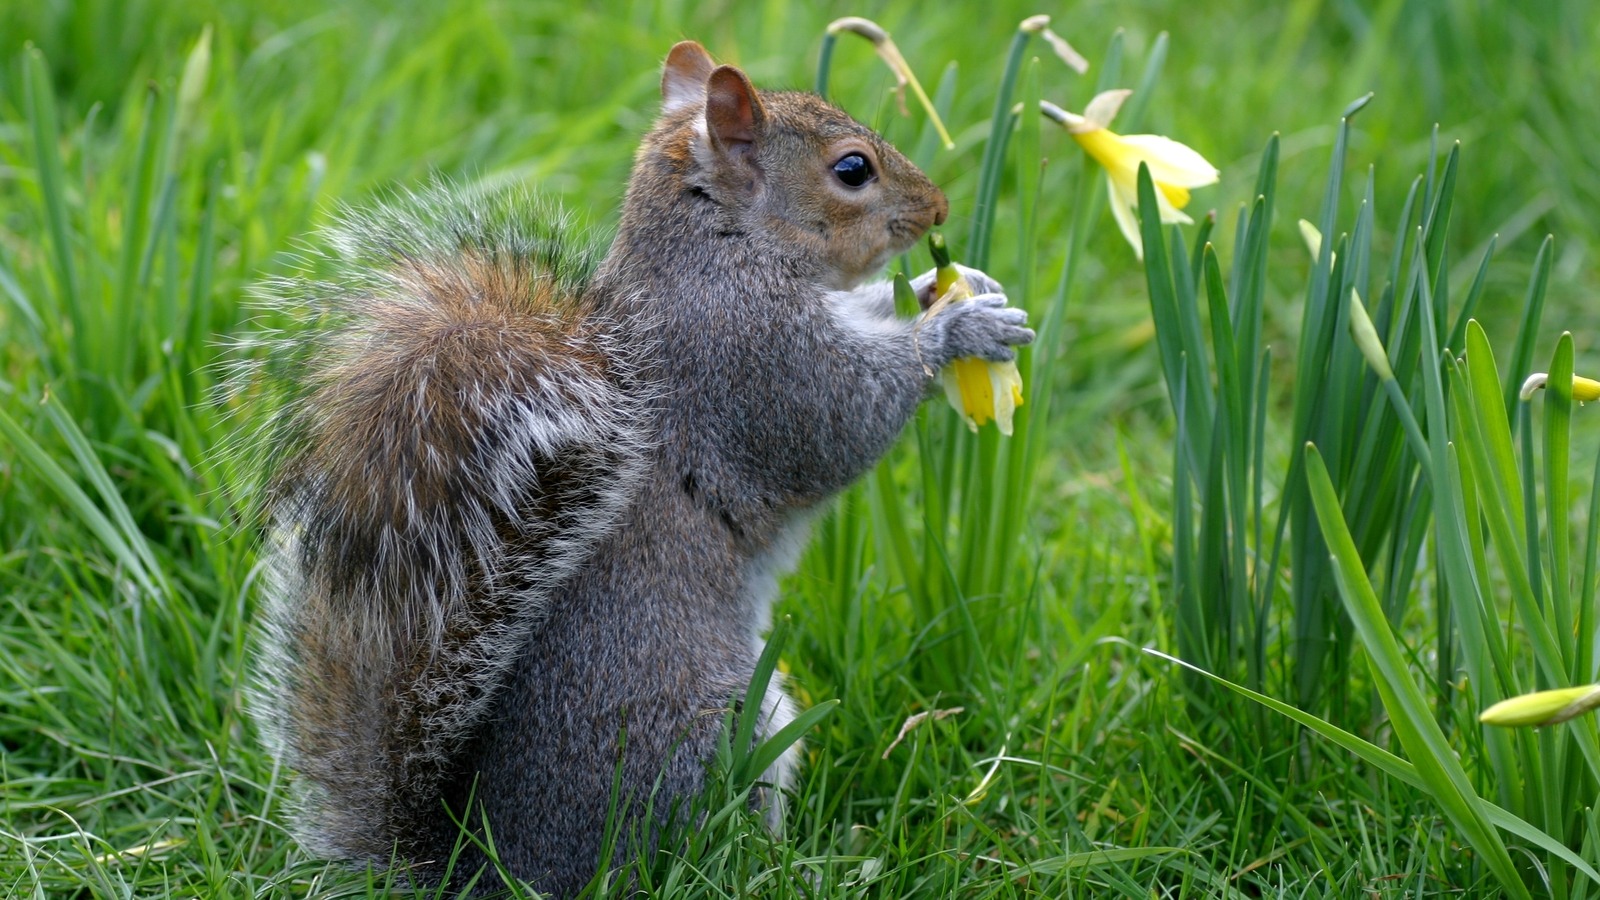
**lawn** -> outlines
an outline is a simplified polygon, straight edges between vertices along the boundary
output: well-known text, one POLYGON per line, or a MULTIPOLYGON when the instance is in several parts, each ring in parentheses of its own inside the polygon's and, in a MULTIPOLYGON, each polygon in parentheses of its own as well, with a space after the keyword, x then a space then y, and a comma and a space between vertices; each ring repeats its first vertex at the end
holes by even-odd
MULTIPOLYGON (((948 122, 955 149, 942 149, 914 99, 902 113, 892 76, 862 39, 840 35, 828 67, 828 97, 902 147, 948 193, 953 252, 1002 281, 1041 332, 1021 362, 1028 389, 1014 437, 968 433, 941 398, 928 403, 897 448, 821 521, 777 608, 792 623, 781 663, 808 703, 840 702, 806 738, 807 762, 780 838, 730 803, 679 852, 624 862, 636 882, 669 897, 1600 896, 1600 730, 1589 715, 1534 730, 1480 725, 1489 703, 1528 691, 1600 682, 1600 503, 1596 503, 1597 409, 1574 403, 1569 374, 1600 376, 1600 171, 1591 158, 1600 138, 1600 6, 1580 0, 1537 3, 1326 0, 1084 3, 1070 9, 992 4, 389 2, 43 0, 0 4, 0 894, 19 897, 366 896, 391 889, 382 875, 310 858, 288 836, 288 773, 274 768, 245 709, 256 606, 258 485, 247 436, 269 411, 255 390, 221 391, 228 372, 257 352, 238 338, 287 321, 255 303, 252 286, 302 266, 308 241, 339 209, 433 179, 533 185, 602 233, 614 224, 634 149, 657 109, 660 60, 675 41, 692 37, 766 87, 812 88, 828 21, 861 14, 887 27, 948 122), (1194 190, 1190 226, 1145 222, 1143 263, 1115 227, 1100 172, 1068 134, 1031 110, 1041 98, 1080 112, 1100 88, 1136 88, 1112 127, 1180 139, 1222 170, 1219 184, 1194 190), (1038 12, 1092 64, 1079 75, 1017 23, 1038 12), (1350 336, 1358 302, 1376 322, 1377 356, 1350 336), (1516 391, 1531 372, 1549 372, 1549 388, 1524 400, 1516 391), (1308 253, 1298 219, 1325 238, 1308 253)), ((899 264, 915 274, 932 265, 921 249, 899 264)), ((624 877, 594 895, 624 896, 624 877)))

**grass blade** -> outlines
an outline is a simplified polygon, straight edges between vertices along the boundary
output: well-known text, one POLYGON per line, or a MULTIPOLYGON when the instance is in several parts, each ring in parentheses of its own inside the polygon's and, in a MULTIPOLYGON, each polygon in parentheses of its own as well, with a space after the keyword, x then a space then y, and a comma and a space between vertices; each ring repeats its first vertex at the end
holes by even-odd
MULTIPOLYGON (((1146 654, 1180 666, 1295 721, 1388 775, 1424 791, 1430 791, 1428 783, 1413 764, 1360 737, 1286 703, 1234 683, 1183 660, 1154 649, 1144 648, 1146 654)), ((1600 874, 1578 854, 1525 820, 1489 801, 1479 799, 1486 818, 1495 826, 1535 845, 1568 863, 1600 886, 1600 874)))

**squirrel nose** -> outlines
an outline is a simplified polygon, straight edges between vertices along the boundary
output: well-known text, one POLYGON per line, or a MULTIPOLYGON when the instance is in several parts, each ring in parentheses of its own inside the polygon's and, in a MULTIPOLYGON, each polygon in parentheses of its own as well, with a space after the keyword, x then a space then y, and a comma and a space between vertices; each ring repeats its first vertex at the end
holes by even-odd
POLYGON ((934 225, 937 226, 944 224, 948 214, 948 203, 946 198, 941 191, 936 194, 936 205, 934 219, 934 225))

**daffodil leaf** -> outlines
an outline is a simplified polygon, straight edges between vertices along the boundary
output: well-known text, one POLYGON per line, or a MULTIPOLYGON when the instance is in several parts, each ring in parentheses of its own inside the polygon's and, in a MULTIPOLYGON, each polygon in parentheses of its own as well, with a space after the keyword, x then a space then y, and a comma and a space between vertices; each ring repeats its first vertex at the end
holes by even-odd
MULTIPOLYGON (((1570 333, 1563 333, 1549 367, 1553 382, 1547 391, 1544 404, 1544 466, 1552 606, 1557 622, 1573 622, 1570 582, 1570 458, 1569 453, 1572 398, 1573 343, 1570 333)), ((1576 661, 1575 644, 1593 644, 1588 640, 1575 641, 1566 629, 1557 629, 1564 658, 1576 661)), ((1525 403, 1519 403, 1524 419, 1524 434, 1531 436, 1530 407, 1525 403)), ((1569 670, 1574 681, 1582 680, 1589 669, 1575 665, 1569 670)), ((1590 631, 1579 630, 1576 634, 1593 635, 1592 626, 1590 631)), ((1534 482, 1530 477, 1525 483, 1531 488, 1534 482)), ((1531 455, 1526 462, 1531 465, 1531 455)))
POLYGON ((1374 92, 1369 92, 1350 103, 1341 114, 1341 118, 1348 120, 1361 110, 1374 98, 1374 92))
POLYGON ((1339 593, 1376 674, 1376 685, 1395 732, 1421 778, 1424 786, 1510 894, 1524 899, 1530 896, 1499 835, 1485 815, 1485 802, 1472 790, 1471 783, 1418 688, 1366 574, 1366 570, 1349 531, 1328 471, 1314 444, 1305 448, 1307 479, 1316 516, 1335 564, 1333 570, 1339 593))
POLYGON ((1462 346, 1465 338, 1466 323, 1471 320, 1484 294, 1490 261, 1493 257, 1497 246, 1498 235, 1492 235, 1483 254, 1472 283, 1461 305, 1454 325, 1445 346, 1454 347, 1462 346))
POLYGON ((766 767, 752 765, 752 756, 756 751, 754 740, 757 727, 765 716, 765 699, 792 626, 788 615, 776 620, 746 689, 735 727, 732 748, 735 772, 745 779, 757 778, 766 767))
POLYGON ((1524 301, 1523 315, 1511 358, 1504 398, 1505 408, 1508 412, 1515 407, 1517 387, 1531 370, 1534 347, 1538 335, 1553 258, 1553 238, 1547 235, 1541 244, 1534 263, 1533 272, 1524 301))
MULTIPOLYGON (((1183 660, 1146 647, 1144 653, 1182 667, 1289 718, 1356 756, 1386 774, 1421 790, 1428 791, 1430 787, 1412 763, 1351 733, 1288 704, 1230 681, 1183 660)), ((1545 832, 1514 814, 1487 800, 1480 800, 1487 819, 1497 827, 1535 845, 1568 863, 1595 883, 1600 885, 1600 874, 1581 857, 1545 832)))
POLYGON ((914 317, 921 312, 920 303, 904 272, 897 272, 893 280, 893 294, 895 308, 897 315, 906 318, 914 317))

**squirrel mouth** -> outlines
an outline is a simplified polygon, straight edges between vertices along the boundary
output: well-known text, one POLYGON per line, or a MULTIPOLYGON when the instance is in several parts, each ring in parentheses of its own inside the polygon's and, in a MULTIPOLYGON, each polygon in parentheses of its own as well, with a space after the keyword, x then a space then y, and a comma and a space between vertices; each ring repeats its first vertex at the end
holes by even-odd
POLYGON ((898 254, 910 248, 931 228, 942 224, 946 219, 945 208, 941 207, 933 211, 932 218, 925 218, 921 215, 894 218, 889 222, 888 229, 895 247, 890 255, 898 254))

